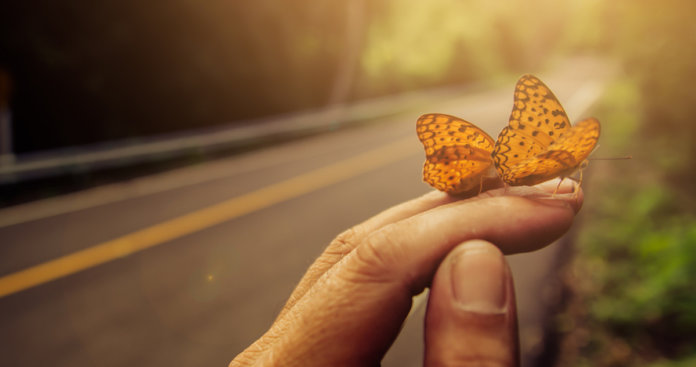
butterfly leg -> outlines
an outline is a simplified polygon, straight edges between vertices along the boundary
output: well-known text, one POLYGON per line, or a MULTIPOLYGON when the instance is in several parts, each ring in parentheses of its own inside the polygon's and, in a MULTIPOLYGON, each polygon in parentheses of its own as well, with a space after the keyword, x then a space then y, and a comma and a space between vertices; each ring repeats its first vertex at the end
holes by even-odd
POLYGON ((579 172, 579 176, 578 180, 575 184, 573 188, 573 193, 576 195, 582 183, 583 177, 583 172, 581 169, 579 172))
POLYGON ((577 184, 574 188, 573 192, 576 193, 577 193, 577 191, 580 187, 582 183, 583 179, 583 172, 584 168, 586 168, 588 164, 588 160, 584 160, 580 166, 578 170, 578 177, 577 184))
POLYGON ((561 177, 561 181, 560 179, 559 183, 553 193, 552 196, 555 196, 557 193, 562 183, 565 178, 566 177, 561 177))

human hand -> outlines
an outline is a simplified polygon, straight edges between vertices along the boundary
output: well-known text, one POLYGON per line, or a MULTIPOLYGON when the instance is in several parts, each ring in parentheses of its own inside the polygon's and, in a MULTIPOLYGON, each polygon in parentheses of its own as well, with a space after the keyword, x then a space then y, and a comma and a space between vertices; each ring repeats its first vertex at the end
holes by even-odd
POLYGON ((269 330, 230 363, 231 367, 254 366, 377 366, 397 335, 410 309, 413 297, 430 285, 431 289, 425 323, 425 366, 472 366, 477 365, 514 366, 519 364, 515 301, 511 275, 503 255, 536 250, 550 244, 568 229, 582 202, 582 191, 567 195, 571 185, 563 185, 557 194, 551 196, 557 181, 533 187, 515 187, 487 191, 480 195, 463 200, 436 191, 391 208, 339 235, 310 267, 269 330))

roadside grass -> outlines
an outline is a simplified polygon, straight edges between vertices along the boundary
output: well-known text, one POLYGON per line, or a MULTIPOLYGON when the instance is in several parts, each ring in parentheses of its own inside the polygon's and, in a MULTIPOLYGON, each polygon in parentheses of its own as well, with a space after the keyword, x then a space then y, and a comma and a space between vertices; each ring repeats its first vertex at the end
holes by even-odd
POLYGON ((683 167, 675 156, 675 149, 683 139, 677 130, 661 136, 645 133, 641 116, 640 97, 635 81, 623 77, 609 88, 596 114, 602 117, 601 148, 593 155, 607 157, 633 155, 633 159, 625 161, 591 161, 590 176, 583 185, 587 194, 573 256, 565 271, 565 282, 571 295, 566 308, 556 319, 556 330, 562 337, 557 366, 637 366, 670 367, 696 365, 696 346, 693 342, 696 328, 696 218, 693 214, 694 192, 681 188, 689 186, 675 180, 683 167))

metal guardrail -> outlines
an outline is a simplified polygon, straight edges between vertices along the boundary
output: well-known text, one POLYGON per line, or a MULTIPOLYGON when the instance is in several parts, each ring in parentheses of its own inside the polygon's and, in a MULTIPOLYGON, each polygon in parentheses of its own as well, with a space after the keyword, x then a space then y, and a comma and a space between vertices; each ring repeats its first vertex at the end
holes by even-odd
MULTIPOLYGON (((320 109, 244 121, 239 121, 203 130, 195 130, 144 138, 133 139, 26 154, 15 155, 8 159, 0 159, 0 185, 21 182, 28 179, 80 172, 87 172, 112 167, 124 166, 172 158, 198 152, 207 152, 216 150, 241 148, 285 138, 323 131, 334 130, 358 122, 418 109, 430 103, 437 102, 485 89, 485 84, 475 83, 469 85, 444 87, 383 97, 320 109)), ((576 117, 594 102, 603 88, 603 83, 614 73, 615 65, 607 60, 590 57, 575 57, 567 60, 556 67, 556 73, 562 75, 590 68, 595 70, 596 80, 586 80, 573 96, 573 100, 564 103, 567 112, 576 117)))
POLYGON ((283 137, 290 137, 322 131, 333 130, 347 125, 409 110, 426 103, 469 91, 476 86, 457 86, 440 88, 372 99, 347 105, 338 105, 320 109, 226 124, 224 126, 145 138, 131 139, 84 146, 71 147, 14 156, 0 165, 0 184, 15 183, 30 179, 123 166, 172 158, 198 152, 238 148, 274 140, 283 137))

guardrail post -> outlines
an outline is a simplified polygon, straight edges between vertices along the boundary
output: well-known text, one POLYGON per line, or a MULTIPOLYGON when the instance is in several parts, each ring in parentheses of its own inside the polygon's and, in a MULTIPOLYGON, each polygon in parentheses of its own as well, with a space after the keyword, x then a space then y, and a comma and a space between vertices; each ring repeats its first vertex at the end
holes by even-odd
POLYGON ((8 72, 0 67, 0 166, 10 165, 14 163, 15 158, 12 145, 12 125, 10 104, 11 84, 11 78, 8 72))

